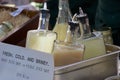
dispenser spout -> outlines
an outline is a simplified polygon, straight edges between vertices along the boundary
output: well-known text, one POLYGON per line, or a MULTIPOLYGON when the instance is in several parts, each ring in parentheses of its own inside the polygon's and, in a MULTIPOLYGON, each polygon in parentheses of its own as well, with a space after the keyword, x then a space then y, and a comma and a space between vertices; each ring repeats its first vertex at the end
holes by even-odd
POLYGON ((79 7, 79 12, 80 14, 84 14, 84 13, 81 7, 79 7))
POLYGON ((43 8, 40 9, 39 24, 38 30, 43 29, 47 31, 48 30, 49 22, 50 14, 48 9, 47 8, 47 2, 44 2, 44 4, 43 8))
POLYGON ((44 10, 48 10, 47 7, 47 3, 45 1, 44 4, 43 8, 44 10))

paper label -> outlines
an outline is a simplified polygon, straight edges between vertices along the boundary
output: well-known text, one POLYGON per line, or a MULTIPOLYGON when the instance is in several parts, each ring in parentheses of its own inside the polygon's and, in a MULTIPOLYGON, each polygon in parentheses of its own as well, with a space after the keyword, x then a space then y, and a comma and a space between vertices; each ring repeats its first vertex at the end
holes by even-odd
POLYGON ((36 51, 29 49, 21 47, 16 46, 3 43, 0 43, 0 80, 53 80, 54 71, 54 67, 53 56, 49 54, 37 51, 36 51))
POLYGON ((24 9, 25 8, 18 8, 18 9, 10 13, 10 15, 14 17, 19 15, 24 9))

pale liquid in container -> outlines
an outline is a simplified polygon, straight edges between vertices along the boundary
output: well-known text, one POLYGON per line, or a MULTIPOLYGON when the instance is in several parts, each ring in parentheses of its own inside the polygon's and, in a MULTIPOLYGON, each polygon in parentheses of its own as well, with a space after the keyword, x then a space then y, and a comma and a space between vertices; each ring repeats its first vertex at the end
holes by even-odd
POLYGON ((45 34, 44 35, 44 31, 33 30, 29 30, 31 31, 28 31, 27 38, 26 47, 32 49, 45 52, 50 53, 52 53, 54 41, 56 38, 56 34, 52 32, 48 32, 45 34))
POLYGON ((68 24, 66 23, 59 23, 61 24, 56 24, 54 30, 53 28, 53 32, 56 32, 57 34, 57 40, 62 41, 64 41, 66 37, 67 27, 68 29, 68 24))
POLYGON ((53 51, 55 64, 56 68, 58 66, 63 66, 68 65, 73 63, 78 62, 82 60, 83 60, 83 56, 84 52, 83 53, 84 49, 82 48, 78 48, 74 47, 76 48, 65 46, 55 46, 53 51))
POLYGON ((90 39, 86 39, 79 42, 85 45, 84 59, 84 60, 87 59, 95 57, 106 54, 106 51, 104 41, 102 37, 94 37, 90 39))

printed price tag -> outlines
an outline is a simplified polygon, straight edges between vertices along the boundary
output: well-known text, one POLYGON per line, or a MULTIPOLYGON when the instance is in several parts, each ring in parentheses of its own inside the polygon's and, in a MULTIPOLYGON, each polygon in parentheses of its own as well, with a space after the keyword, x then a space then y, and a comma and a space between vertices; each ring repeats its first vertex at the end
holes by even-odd
POLYGON ((8 44, 2 43, 0 43, 0 80, 53 80, 54 71, 54 67, 53 56, 49 54, 37 51, 36 51, 29 49, 21 47, 8 44))

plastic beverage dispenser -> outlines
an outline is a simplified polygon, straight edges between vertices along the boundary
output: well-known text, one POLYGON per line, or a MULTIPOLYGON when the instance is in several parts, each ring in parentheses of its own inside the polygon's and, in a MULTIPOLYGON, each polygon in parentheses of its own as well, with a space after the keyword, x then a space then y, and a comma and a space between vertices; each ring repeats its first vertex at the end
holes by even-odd
POLYGON ((80 7, 80 14, 78 15, 76 15, 77 20, 78 18, 80 29, 80 37, 76 40, 79 42, 85 45, 85 48, 84 59, 88 59, 91 58, 105 54, 106 54, 106 50, 102 34, 100 33, 102 32, 93 32, 95 33, 91 32, 91 30, 89 25, 89 21, 87 15, 88 14, 83 13, 82 9, 80 7))
POLYGON ((56 32, 58 37, 57 36, 57 40, 62 41, 64 41, 66 37, 68 26, 68 21, 72 19, 71 13, 69 9, 69 7, 68 0, 59 0, 59 11, 56 23, 54 28, 53 31, 56 32))
POLYGON ((38 29, 34 30, 32 30, 28 31, 27 35, 26 46, 27 48, 31 48, 32 49, 41 51, 49 53, 52 53, 54 42, 55 39, 56 41, 56 33, 53 32, 48 30, 49 18, 50 16, 48 8, 47 10, 47 5, 45 1, 44 6, 45 7, 40 10, 39 24, 38 29))

